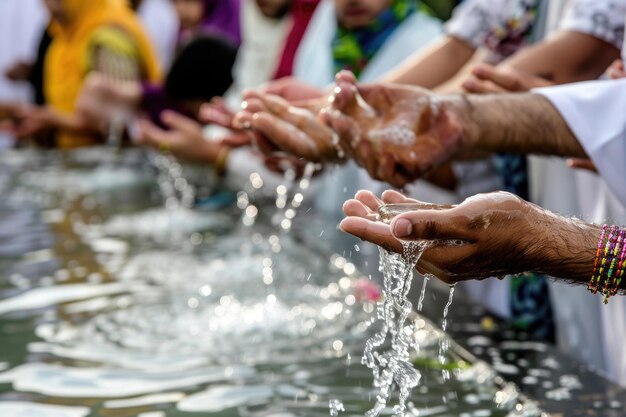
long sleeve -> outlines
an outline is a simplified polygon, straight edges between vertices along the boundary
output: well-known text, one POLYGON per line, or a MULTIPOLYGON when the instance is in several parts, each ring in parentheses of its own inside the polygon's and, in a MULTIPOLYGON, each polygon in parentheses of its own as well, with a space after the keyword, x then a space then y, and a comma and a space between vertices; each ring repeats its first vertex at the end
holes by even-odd
POLYGON ((596 166, 599 172, 622 203, 626 206, 626 79, 617 80, 594 81, 534 90, 534 93, 543 95, 555 106, 596 166))

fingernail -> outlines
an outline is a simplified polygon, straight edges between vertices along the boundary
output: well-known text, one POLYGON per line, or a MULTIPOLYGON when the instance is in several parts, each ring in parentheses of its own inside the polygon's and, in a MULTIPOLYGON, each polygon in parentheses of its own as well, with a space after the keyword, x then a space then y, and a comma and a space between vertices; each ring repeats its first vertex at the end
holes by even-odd
POLYGON ((393 232, 396 237, 401 238, 410 236, 412 232, 412 223, 408 220, 403 218, 399 218, 395 223, 393 232))

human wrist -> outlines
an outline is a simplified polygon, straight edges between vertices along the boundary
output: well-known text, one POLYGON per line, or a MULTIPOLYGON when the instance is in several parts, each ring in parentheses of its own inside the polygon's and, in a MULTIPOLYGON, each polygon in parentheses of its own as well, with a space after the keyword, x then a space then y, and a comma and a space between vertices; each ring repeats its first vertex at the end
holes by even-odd
POLYGON ((543 249, 534 253, 530 262, 533 266, 533 271, 542 273, 569 281, 584 284, 588 282, 593 272, 594 262, 598 243, 601 233, 601 227, 576 219, 560 217, 539 207, 533 205, 533 209, 536 215, 530 216, 533 226, 541 240, 543 249))
POLYGON ((441 96, 443 110, 446 111, 451 122, 459 128, 460 134, 458 142, 458 152, 460 155, 477 151, 484 151, 482 141, 484 138, 484 126, 488 126, 491 122, 489 118, 483 116, 481 107, 475 105, 475 97, 462 94, 455 94, 441 96))

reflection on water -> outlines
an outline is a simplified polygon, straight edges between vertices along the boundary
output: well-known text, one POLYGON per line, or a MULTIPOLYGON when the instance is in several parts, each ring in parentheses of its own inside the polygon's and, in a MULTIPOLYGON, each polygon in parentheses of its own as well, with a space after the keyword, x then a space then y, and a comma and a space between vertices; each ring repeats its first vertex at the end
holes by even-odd
MULTIPOLYGON (((162 208, 153 170, 139 151, 117 154, 101 150, 88 150, 70 154, 11 153, 0 157, 0 189, 7 197, 0 210, 0 333, 4 342, 0 344, 0 417, 167 416, 208 415, 221 416, 294 416, 363 415, 375 402, 371 373, 358 360, 368 337, 379 329, 372 321, 375 305, 366 294, 377 294, 360 280, 355 266, 342 257, 318 253, 292 235, 282 235, 261 218, 247 227, 236 221, 236 213, 162 208)), ((476 417, 481 416, 536 415, 521 406, 516 389, 496 384, 493 371, 481 363, 472 364, 452 347, 443 363, 436 358, 442 334, 423 318, 412 318, 420 351, 411 353, 410 363, 422 374, 422 382, 407 401, 407 415, 476 417), (442 366, 453 375, 444 385, 442 366)))

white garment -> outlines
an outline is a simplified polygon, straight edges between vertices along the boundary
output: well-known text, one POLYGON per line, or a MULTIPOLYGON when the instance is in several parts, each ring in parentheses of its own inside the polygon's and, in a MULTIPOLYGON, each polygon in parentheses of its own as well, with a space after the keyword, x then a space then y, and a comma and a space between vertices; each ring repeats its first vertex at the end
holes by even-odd
POLYGON ((242 10, 241 14, 242 42, 233 68, 234 83, 225 96, 227 101, 232 108, 238 109, 244 89, 255 88, 271 80, 277 68, 292 21, 290 14, 278 19, 264 16, 256 4, 255 0, 245 0, 242 4, 242 10))
POLYGON ((176 46, 179 26, 179 20, 170 0, 143 0, 140 5, 137 14, 145 29, 156 51, 163 73, 167 72, 172 64, 176 50, 176 46))
MULTIPOLYGON (((30 102, 34 96, 31 86, 25 82, 16 83, 9 80, 4 76, 5 72, 17 62, 25 62, 30 63, 35 60, 39 42, 48 19, 46 11, 41 0, 0 0, 0 102, 30 102)), ((0 149, 12 145, 12 139, 4 133, 0 133, 0 149)))
MULTIPOLYGON (((622 158, 626 156, 626 118, 623 113, 626 108, 626 79, 598 81, 534 90, 550 100, 560 112, 601 173, 602 179, 593 174, 581 172, 575 173, 578 189, 579 204, 578 213, 587 221, 626 224, 626 185, 623 180, 626 168, 622 158)), ((582 288, 571 288, 568 293, 559 292, 559 297, 568 297, 567 303, 557 303, 561 305, 570 305, 569 326, 567 321, 563 322, 564 328, 575 340, 569 340, 570 346, 580 359, 585 359, 599 367, 613 380, 626 386, 626 358, 623 348, 626 337, 626 301, 621 297, 614 297, 607 307, 601 304, 601 297, 592 297, 582 288)), ((560 308, 560 312, 568 310, 560 308)))
MULTIPOLYGON (((233 69, 234 83, 224 96, 227 106, 236 111, 240 108, 243 90, 251 88, 255 88, 271 80, 277 67, 292 20, 290 15, 277 19, 265 17, 256 4, 255 0, 245 0, 242 4, 241 18, 242 40, 233 69)), ((264 190, 275 190, 277 185, 282 182, 282 177, 264 167, 261 160, 251 148, 245 147, 232 152, 228 162, 227 171, 228 185, 234 189, 242 189, 252 172, 260 173, 266 184, 264 190)), ((223 137, 225 131, 221 128, 209 127, 207 137, 215 139, 223 137)))

